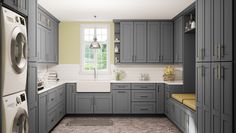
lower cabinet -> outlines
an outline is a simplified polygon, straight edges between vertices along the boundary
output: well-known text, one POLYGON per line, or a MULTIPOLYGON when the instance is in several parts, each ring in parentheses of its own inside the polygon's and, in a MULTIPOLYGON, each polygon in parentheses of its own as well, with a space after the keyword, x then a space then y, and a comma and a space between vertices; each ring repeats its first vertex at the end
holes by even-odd
POLYGON ((75 105, 76 109, 75 113, 78 114, 111 114, 112 112, 112 98, 110 93, 77 93, 76 96, 76 101, 75 99, 76 104, 75 105))
POLYGON ((188 108, 184 105, 181 104, 174 100, 170 99, 168 100, 169 106, 169 113, 168 118, 178 126, 180 130, 184 133, 197 133, 197 125, 196 116, 196 112, 188 108))
POLYGON ((155 114, 156 107, 156 103, 154 102, 132 102, 132 114, 155 114))
POLYGON ((116 114, 129 114, 131 111, 131 101, 130 103, 131 96, 131 91, 129 90, 112 90, 113 100, 113 113, 116 114))
POLYGON ((164 114, 164 110, 166 109, 164 109, 165 105, 165 97, 164 99, 165 95, 165 88, 164 84, 156 84, 156 113, 159 114, 164 114))
POLYGON ((76 83, 69 83, 71 84, 66 84, 66 114, 74 114, 75 112, 75 102, 76 88, 76 83))
POLYGON ((39 109, 38 113, 39 121, 39 133, 46 133, 50 132, 53 128, 64 116, 66 111, 65 110, 65 85, 61 85, 49 91, 43 93, 39 95, 39 109))
POLYGON ((29 133, 38 133, 38 114, 37 116, 38 112, 38 108, 36 106, 35 108, 29 109, 28 114, 29 112, 29 133))

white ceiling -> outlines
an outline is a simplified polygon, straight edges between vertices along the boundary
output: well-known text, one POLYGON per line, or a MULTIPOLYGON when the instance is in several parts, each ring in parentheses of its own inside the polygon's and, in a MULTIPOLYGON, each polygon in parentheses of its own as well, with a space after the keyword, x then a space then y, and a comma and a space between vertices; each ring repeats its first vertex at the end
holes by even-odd
POLYGON ((38 0, 39 4, 45 8, 57 18, 62 21, 90 21, 88 20, 94 21, 93 15, 98 15, 96 20, 109 21, 113 19, 171 19, 196 0, 38 0))

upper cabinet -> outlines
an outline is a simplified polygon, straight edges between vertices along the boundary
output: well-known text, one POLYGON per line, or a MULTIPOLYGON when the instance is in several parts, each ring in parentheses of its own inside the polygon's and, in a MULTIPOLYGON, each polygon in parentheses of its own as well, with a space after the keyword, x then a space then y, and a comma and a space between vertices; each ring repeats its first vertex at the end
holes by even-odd
POLYGON ((41 7, 39 5, 37 16, 37 48, 38 62, 43 63, 58 63, 58 29, 59 21, 41 7))
POLYGON ((134 35, 133 28, 134 30, 133 23, 134 22, 121 22, 120 25, 120 36, 121 42, 120 51, 121 53, 120 62, 125 63, 129 63, 133 62, 133 54, 134 48, 133 50, 134 44, 134 35))
MULTIPOLYGON (((154 21, 150 22, 144 21, 124 21, 120 22, 120 62, 118 63, 173 63, 173 23, 170 21, 163 22, 159 21, 154 21)), ((117 59, 117 54, 116 57, 117 59)))
POLYGON ((184 34, 183 29, 183 19, 184 18, 180 17, 174 21, 174 62, 177 63, 182 63, 183 61, 183 32, 184 34))
POLYGON ((197 27, 198 27, 197 31, 197 35, 198 39, 197 38, 196 57, 198 62, 215 61, 232 61, 232 50, 233 34, 232 21, 233 23, 232 17, 233 19, 232 4, 232 0, 212 0, 214 1, 199 0, 197 6, 198 9, 197 12, 199 14, 197 18, 197 27))
POLYGON ((164 63, 173 63, 173 22, 162 22, 161 25, 161 61, 164 63))
POLYGON ((18 12, 19 13, 20 13, 25 16, 29 15, 28 14, 28 4, 30 0, 2 0, 3 4, 9 8, 10 8, 18 12))
POLYGON ((120 62, 123 63, 130 63, 134 62, 145 63, 146 61, 146 40, 147 35, 146 26, 146 22, 122 22, 120 23, 121 27, 121 57, 120 62))
POLYGON ((152 63, 157 63, 161 62, 161 57, 160 59, 161 51, 161 22, 148 22, 148 35, 147 39, 148 37, 147 44, 147 62, 152 63))

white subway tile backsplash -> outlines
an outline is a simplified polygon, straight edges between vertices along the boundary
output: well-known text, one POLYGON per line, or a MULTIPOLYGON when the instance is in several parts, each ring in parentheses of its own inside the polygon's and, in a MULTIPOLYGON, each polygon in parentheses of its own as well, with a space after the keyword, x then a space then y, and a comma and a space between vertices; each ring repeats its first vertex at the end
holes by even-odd
MULTIPOLYGON (((124 80, 139 80, 140 78, 140 74, 144 74, 142 73, 149 74, 150 81, 151 80, 163 80, 163 70, 166 65, 115 65, 111 65, 111 73, 109 74, 99 74, 98 72, 97 79, 102 80, 114 80, 115 78, 114 70, 118 70, 116 69, 122 70, 124 71, 126 76, 125 76, 124 80)), ((66 80, 66 81, 70 80, 74 81, 87 80, 93 80, 94 76, 92 75, 87 75, 80 73, 80 65, 78 64, 60 64, 58 65, 43 65, 39 67, 39 77, 43 77, 43 76, 47 75, 48 72, 52 71, 56 71, 58 74, 58 78, 61 80, 66 80)), ((182 80, 182 77, 183 69, 181 65, 177 65, 175 66, 176 72, 176 80, 182 80)))

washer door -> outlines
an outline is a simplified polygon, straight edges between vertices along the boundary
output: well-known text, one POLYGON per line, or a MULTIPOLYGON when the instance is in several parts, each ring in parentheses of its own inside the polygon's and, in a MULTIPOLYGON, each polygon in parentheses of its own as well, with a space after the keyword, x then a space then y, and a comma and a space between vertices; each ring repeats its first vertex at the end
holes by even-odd
POLYGON ((21 31, 19 27, 17 27, 13 30, 12 34, 11 45, 11 58, 12 66, 16 73, 20 74, 25 68, 27 64, 27 52, 26 54, 27 48, 27 38, 21 31))
POLYGON ((18 108, 17 114, 16 114, 14 119, 12 133, 28 133, 29 126, 28 121, 28 115, 24 109, 20 108, 19 110, 18 108))

